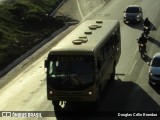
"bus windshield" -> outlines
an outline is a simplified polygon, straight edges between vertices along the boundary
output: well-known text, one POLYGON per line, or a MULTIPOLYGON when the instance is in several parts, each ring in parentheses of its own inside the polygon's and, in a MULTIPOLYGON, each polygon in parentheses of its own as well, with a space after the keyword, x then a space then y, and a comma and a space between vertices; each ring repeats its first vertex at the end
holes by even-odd
POLYGON ((94 57, 90 56, 53 56, 49 62, 49 70, 48 72, 50 80, 49 83, 52 84, 52 88, 54 85, 54 89, 56 86, 56 89, 69 89, 67 90, 74 89, 82 89, 87 87, 93 83, 94 81, 94 57))

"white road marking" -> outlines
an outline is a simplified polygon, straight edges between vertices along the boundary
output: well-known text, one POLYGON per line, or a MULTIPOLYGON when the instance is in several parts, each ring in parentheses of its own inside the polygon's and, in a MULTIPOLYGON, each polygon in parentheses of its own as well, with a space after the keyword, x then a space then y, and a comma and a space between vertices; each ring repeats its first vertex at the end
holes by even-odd
POLYGON ((83 15, 80 7, 79 0, 76 0, 77 2, 78 9, 81 17, 83 20, 83 15))

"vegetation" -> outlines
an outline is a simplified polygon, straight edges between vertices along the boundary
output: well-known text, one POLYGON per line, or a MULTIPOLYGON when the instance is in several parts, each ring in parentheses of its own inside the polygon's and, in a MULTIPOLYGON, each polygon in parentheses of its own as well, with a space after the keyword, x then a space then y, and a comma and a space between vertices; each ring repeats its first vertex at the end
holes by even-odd
POLYGON ((46 37, 56 30, 64 26, 63 21, 57 20, 54 18, 50 16, 51 12, 56 8, 60 1, 61 0, 13 0, 9 2, 5 2, 2 4, 0 4, 0 56, 0 71, 10 63, 30 49, 41 41, 46 37))

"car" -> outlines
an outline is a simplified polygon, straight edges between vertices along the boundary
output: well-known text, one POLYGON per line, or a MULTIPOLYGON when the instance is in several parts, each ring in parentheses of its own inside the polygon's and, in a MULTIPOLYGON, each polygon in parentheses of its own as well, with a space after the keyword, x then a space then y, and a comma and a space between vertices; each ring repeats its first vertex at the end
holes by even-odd
POLYGON ((124 12, 124 15, 123 20, 125 23, 132 22, 139 22, 143 21, 143 17, 142 8, 138 5, 129 5, 124 12))
POLYGON ((155 54, 154 54, 153 58, 149 64, 149 83, 153 85, 160 84, 160 52, 159 52, 155 54))

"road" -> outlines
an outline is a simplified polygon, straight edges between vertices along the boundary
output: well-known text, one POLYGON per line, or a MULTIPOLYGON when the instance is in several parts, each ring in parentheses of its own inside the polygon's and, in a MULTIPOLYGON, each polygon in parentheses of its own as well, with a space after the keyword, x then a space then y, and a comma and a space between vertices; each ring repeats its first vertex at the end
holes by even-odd
MULTIPOLYGON (((155 53, 159 51, 160 43, 159 19, 160 13, 160 0, 154 0, 154 2, 151 0, 112 0, 108 4, 104 4, 99 8, 92 12, 87 11, 87 14, 85 14, 85 9, 81 10, 85 4, 79 3, 74 3, 78 6, 77 10, 81 12, 77 18, 82 19, 119 19, 121 26, 122 52, 121 57, 116 69, 116 73, 117 75, 115 81, 107 85, 102 98, 102 103, 98 109, 93 111, 108 111, 105 114, 109 113, 111 111, 144 111, 160 111, 160 90, 153 87, 148 84, 148 66, 147 62, 149 62, 153 55, 155 53), (156 30, 152 30, 150 36, 149 40, 147 44, 147 53, 146 57, 142 60, 138 51, 138 46, 136 40, 142 32, 142 24, 127 25, 123 23, 123 17, 122 17, 124 9, 131 4, 138 4, 143 8, 144 18, 148 16, 153 25, 156 26, 156 30)), ((47 100, 46 95, 46 84, 45 77, 44 60, 48 52, 46 51, 39 59, 32 64, 28 66, 28 68, 22 72, 8 84, 1 89, 0 94, 0 110, 3 111, 54 111, 54 107, 51 102, 47 100)), ((90 115, 92 112, 89 107, 79 105, 75 105, 67 106, 66 110, 78 111, 77 110, 82 111, 86 110, 85 112, 81 112, 82 116, 86 114, 87 111, 90 115)), ((60 39, 68 33, 74 28, 70 27, 68 31, 65 31, 61 34, 54 39, 60 39)), ((62 120, 66 120, 66 118, 61 118, 57 116, 52 118, 44 118, 42 119, 62 120)), ((93 117, 96 119, 106 120, 106 116, 93 117)), ((124 120, 124 117, 116 118, 109 118, 115 120, 120 119, 124 120)), ((129 120, 135 119, 137 120, 137 118, 133 117, 129 120)), ((160 118, 154 118, 155 120, 160 118)), ((86 118, 89 119, 94 119, 92 118, 86 118)), ((78 119, 77 117, 73 119, 78 119)), ((152 118, 148 118, 149 120, 152 118)))

